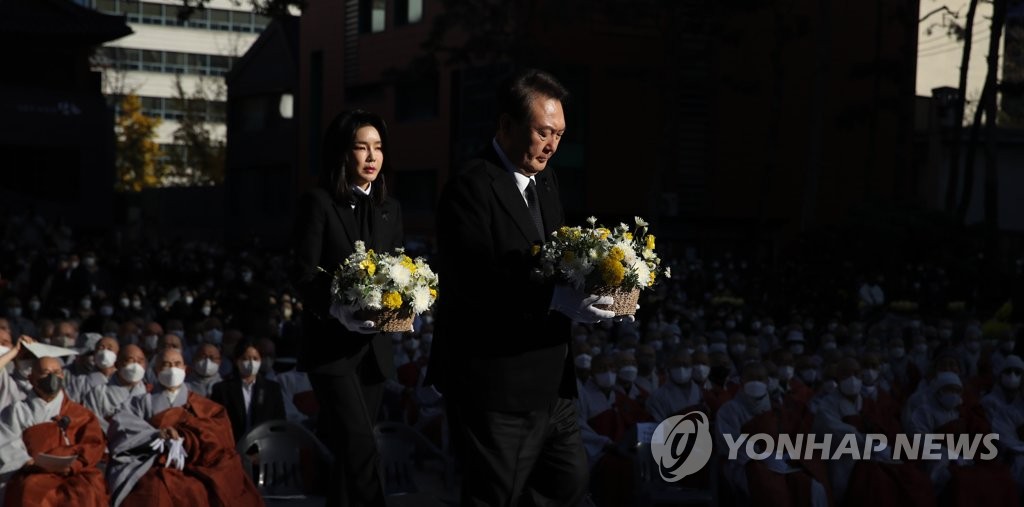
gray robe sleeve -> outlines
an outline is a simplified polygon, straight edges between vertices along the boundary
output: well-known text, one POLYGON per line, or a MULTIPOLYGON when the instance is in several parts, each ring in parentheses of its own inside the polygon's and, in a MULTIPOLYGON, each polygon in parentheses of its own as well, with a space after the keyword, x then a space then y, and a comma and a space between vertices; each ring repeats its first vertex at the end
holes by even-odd
POLYGON ((152 467, 159 455, 148 446, 159 435, 159 431, 148 423, 151 402, 149 395, 132 399, 127 408, 119 412, 111 418, 107 436, 110 455, 110 459, 107 469, 107 481, 110 487, 111 501, 114 507, 119 506, 146 472, 152 467))
POLYGON ((4 478, 8 475, 20 469, 30 458, 22 438, 22 433, 30 424, 32 415, 29 407, 23 403, 18 402, 7 406, 0 413, 0 478, 4 478))

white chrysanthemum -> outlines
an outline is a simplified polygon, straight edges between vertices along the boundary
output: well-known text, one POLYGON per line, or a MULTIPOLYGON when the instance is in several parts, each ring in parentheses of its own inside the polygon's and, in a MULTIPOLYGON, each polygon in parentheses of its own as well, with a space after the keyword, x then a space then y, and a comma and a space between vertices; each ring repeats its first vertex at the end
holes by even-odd
POLYGON ((586 220, 591 226, 595 225, 597 221, 596 217, 592 216, 591 216, 586 219, 586 220))
POLYGON ((671 278, 671 269, 670 267, 666 267, 664 270, 664 276, 667 278, 671 278))
POLYGON ((411 271, 406 267, 400 264, 396 264, 389 266, 389 273, 390 277, 398 287, 405 289, 410 284, 412 276, 411 271))
POLYGON ((642 287, 646 287, 649 282, 651 273, 650 269, 645 262, 641 260, 637 260, 631 264, 631 270, 637 273, 639 282, 642 287))
POLYGON ((585 284, 586 277, 594 270, 593 265, 588 259, 582 258, 578 258, 568 263, 567 269, 563 270, 563 272, 570 284, 578 290, 582 290, 585 284))
POLYGON ((638 216, 634 216, 635 222, 638 227, 647 227, 649 224, 640 217, 638 216))
POLYGON ((431 301, 431 296, 429 288, 425 286, 417 286, 412 293, 412 308, 414 313, 419 314, 423 313, 430 307, 431 301))
POLYGON ((358 254, 362 255, 366 253, 365 243, 361 240, 358 240, 354 243, 355 253, 358 254))
POLYGON ((645 248, 642 253, 642 257, 646 260, 650 260, 656 257, 656 254, 651 250, 649 250, 645 248))
POLYGON ((382 291, 376 288, 370 290, 366 296, 365 303, 366 307, 371 309, 378 310, 382 308, 381 299, 382 301, 382 291))

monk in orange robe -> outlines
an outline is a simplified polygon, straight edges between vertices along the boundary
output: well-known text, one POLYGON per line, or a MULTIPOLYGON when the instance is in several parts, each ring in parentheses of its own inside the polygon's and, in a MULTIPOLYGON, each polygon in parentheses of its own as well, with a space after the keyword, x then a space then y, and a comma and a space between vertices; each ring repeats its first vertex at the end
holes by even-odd
POLYGON ((102 473, 97 467, 106 446, 102 430, 95 415, 84 407, 70 400, 63 389, 64 371, 59 361, 51 357, 44 357, 35 361, 30 379, 34 388, 26 400, 9 405, 0 412, 0 483, 8 477, 4 504, 8 506, 77 507, 106 507, 109 503, 107 488, 102 473), (56 467, 44 464, 41 455, 73 458, 69 463, 56 467))
POLYGON ((159 355, 155 363, 159 386, 150 393, 132 399, 128 409, 112 417, 109 431, 111 459, 107 472, 114 506, 169 507, 174 506, 196 507, 263 506, 264 502, 251 480, 244 472, 226 410, 220 405, 188 390, 185 384, 184 360, 178 349, 168 348, 159 355))

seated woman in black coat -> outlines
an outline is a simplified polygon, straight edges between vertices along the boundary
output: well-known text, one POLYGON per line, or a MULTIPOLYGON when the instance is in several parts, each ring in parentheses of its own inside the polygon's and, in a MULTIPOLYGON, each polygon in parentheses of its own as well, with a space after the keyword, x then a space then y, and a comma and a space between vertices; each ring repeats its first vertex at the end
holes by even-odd
POLYGON ((278 383, 266 379, 260 374, 261 354, 251 342, 244 342, 235 347, 234 359, 235 373, 228 379, 214 385, 210 394, 210 399, 224 406, 229 414, 236 443, 240 440, 253 428, 266 421, 286 419, 281 387, 278 383))

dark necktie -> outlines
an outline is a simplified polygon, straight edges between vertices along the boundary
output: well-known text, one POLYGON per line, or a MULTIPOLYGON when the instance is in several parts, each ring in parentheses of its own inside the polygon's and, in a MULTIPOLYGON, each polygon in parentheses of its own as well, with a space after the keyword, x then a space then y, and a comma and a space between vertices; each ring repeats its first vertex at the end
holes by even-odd
POLYGON ((373 207, 371 197, 354 190, 352 196, 352 201, 354 206, 353 211, 359 230, 359 238, 367 243, 367 249, 372 247, 368 244, 371 240, 373 207))
POLYGON ((539 203, 537 196, 535 180, 531 179, 524 193, 531 216, 539 234, 542 240, 545 238, 544 227, 543 220, 539 203))

